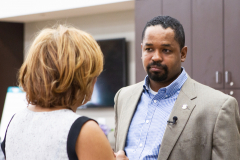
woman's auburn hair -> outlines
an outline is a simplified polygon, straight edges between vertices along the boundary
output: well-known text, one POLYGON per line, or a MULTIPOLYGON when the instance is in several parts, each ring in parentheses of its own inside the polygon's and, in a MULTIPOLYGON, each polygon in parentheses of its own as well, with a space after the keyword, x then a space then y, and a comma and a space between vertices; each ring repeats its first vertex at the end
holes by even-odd
POLYGON ((81 104, 85 99, 90 100, 93 88, 93 82, 98 75, 103 71, 103 55, 99 46, 90 34, 75 28, 64 25, 58 25, 58 26, 40 31, 30 48, 26 59, 19 71, 18 79, 19 85, 26 93, 26 97, 29 104, 36 105, 46 108, 51 108, 57 106, 70 107, 76 104, 81 104))

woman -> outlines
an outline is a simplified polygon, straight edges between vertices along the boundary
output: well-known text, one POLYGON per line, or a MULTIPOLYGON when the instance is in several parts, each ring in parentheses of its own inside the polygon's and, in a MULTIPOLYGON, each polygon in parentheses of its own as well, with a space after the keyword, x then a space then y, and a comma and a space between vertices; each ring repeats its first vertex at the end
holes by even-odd
POLYGON ((129 159, 125 156, 123 151, 118 152, 115 156, 106 137, 99 127, 97 123, 89 118, 80 116, 75 113, 78 107, 84 104, 90 100, 96 80, 103 69, 103 56, 99 46, 93 38, 87 33, 77 29, 60 25, 55 28, 42 30, 35 39, 30 49, 26 60, 20 69, 19 74, 19 84, 26 93, 27 100, 29 104, 25 110, 15 114, 11 121, 7 130, 5 141, 5 151, 7 160, 41 160, 45 159, 51 160, 79 159, 82 160, 100 160, 129 159))

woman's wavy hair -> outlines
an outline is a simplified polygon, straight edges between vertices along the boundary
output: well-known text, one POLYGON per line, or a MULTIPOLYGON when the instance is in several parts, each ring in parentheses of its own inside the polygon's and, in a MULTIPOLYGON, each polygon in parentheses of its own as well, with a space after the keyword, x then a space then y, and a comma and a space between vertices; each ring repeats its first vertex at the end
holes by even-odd
POLYGON ((76 104, 86 103, 85 99, 90 100, 93 88, 93 82, 98 75, 103 71, 103 55, 99 46, 92 36, 85 32, 75 28, 64 25, 58 25, 58 26, 40 31, 30 48, 26 60, 21 67, 19 71, 18 78, 19 85, 26 93, 26 97, 29 104, 36 105, 46 108, 52 108, 55 106, 70 107, 76 104))

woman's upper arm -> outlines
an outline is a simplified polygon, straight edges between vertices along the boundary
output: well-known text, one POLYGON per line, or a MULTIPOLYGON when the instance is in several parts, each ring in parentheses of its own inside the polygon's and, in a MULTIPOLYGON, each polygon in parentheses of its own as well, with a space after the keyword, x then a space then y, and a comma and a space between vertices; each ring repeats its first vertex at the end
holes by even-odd
POLYGON ((108 141, 105 135, 100 128, 96 122, 92 121, 87 121, 83 126, 78 137, 76 144, 76 152, 79 160, 115 160, 114 154, 108 141))

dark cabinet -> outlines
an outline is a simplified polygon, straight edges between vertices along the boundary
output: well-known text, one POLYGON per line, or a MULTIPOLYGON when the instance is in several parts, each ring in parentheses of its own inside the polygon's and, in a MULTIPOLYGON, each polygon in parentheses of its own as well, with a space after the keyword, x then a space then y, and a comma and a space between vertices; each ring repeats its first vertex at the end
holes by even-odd
POLYGON ((223 89, 223 84, 221 80, 221 82, 216 82, 216 72, 218 72, 220 77, 223 71, 223 2, 218 0, 192 0, 192 36, 193 44, 192 42, 193 54, 193 58, 192 62, 193 66, 193 74, 192 78, 204 84, 212 87, 218 89, 223 89))
POLYGON ((228 89, 240 89, 240 17, 240 0, 225 0, 224 7, 224 68, 225 66, 224 78, 225 88, 228 89))

